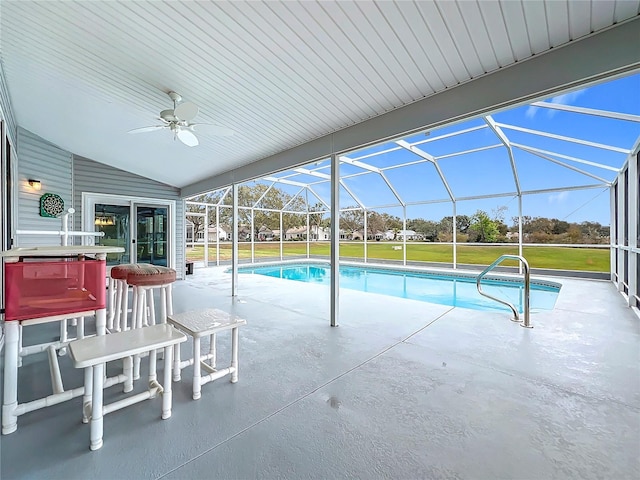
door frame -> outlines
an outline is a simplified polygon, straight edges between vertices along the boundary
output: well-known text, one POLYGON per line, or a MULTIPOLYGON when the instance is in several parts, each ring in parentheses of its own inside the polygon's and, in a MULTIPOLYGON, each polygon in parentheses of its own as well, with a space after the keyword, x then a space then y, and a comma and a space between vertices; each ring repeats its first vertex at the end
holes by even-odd
MULTIPOLYGON (((135 240, 137 246, 136 215, 136 206, 167 207, 168 211, 167 230, 167 235, 168 247, 167 251, 168 257, 167 262, 169 267, 175 269, 176 255, 176 201, 157 198, 128 196, 87 192, 82 192, 82 206, 81 231, 93 231, 96 204, 110 204, 130 207, 130 243, 131 261, 135 264, 137 251, 132 240, 135 240)), ((93 244, 93 237, 82 237, 84 243, 93 244)))

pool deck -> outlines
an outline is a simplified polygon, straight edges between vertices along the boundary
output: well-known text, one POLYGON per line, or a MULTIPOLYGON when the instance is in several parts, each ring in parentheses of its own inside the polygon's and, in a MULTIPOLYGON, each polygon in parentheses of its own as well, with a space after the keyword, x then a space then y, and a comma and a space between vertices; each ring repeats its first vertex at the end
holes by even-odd
MULTIPOLYGON (((254 275, 240 275, 238 297, 230 297, 230 275, 221 268, 200 269, 174 286, 175 312, 214 307, 233 312, 249 321, 240 331, 240 381, 233 386, 225 378, 203 387, 201 400, 191 401, 190 368, 184 370, 182 383, 174 383, 174 415, 167 421, 159 420, 160 398, 132 406, 105 417, 104 448, 95 452, 88 451, 89 427, 80 423, 80 398, 20 417, 18 432, 0 438, 0 475, 3 479, 22 478, 225 478, 573 478, 639 478, 640 465, 640 321, 610 282, 551 277, 563 285, 555 310, 533 314, 531 331, 508 320, 508 313, 476 311, 347 290, 340 292, 340 327, 329 327, 329 287, 254 275)), ((46 356, 30 357, 21 369, 20 397, 50 393, 46 356)), ((65 385, 81 385, 81 376, 64 356, 60 361, 65 385)), ((26 338, 47 338, 56 332, 44 327, 25 334, 26 338)), ((227 358, 230 342, 221 335, 219 342, 221 358, 227 358)), ((115 386, 105 396, 118 394, 115 386)))

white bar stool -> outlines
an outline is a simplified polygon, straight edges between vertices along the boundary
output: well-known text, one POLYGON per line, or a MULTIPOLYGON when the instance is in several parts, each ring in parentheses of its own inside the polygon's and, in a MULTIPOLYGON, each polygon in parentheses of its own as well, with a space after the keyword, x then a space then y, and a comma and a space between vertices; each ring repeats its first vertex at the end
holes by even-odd
POLYGON ((127 275, 136 269, 136 264, 120 264, 111 268, 110 277, 110 286, 113 290, 113 294, 110 297, 110 303, 109 316, 107 320, 107 328, 109 332, 116 332, 128 330, 127 324, 128 310, 128 292, 127 275))
POLYGON ((180 344, 175 345, 173 373, 174 373, 173 381, 180 381, 182 369, 190 365, 194 365, 193 376, 193 400, 201 399, 201 386, 207 383, 223 377, 227 375, 231 375, 231 383, 236 383, 238 379, 238 359, 239 327, 247 324, 246 320, 232 317, 229 313, 216 309, 208 309, 199 311, 188 312, 179 314, 171 314, 167 315, 167 321, 181 331, 193 337, 193 354, 191 359, 182 361, 180 355, 180 344), (231 365, 223 369, 216 369, 216 337, 218 333, 231 329, 232 344, 231 365), (201 355, 200 339, 205 336, 210 336, 210 349, 209 354, 201 355), (207 371, 207 375, 201 376, 201 369, 207 371), (210 363, 205 363, 207 359, 210 363))
MULTIPOLYGON (((176 271, 170 268, 148 264, 135 264, 133 268, 129 270, 125 282, 133 287, 133 306, 131 324, 132 329, 140 328, 156 324, 155 306, 153 293, 154 289, 160 289, 160 316, 159 323, 166 323, 167 316, 173 312, 172 291, 172 284, 176 279, 176 271)), ((135 356, 134 361, 134 379, 139 379, 140 356, 135 356)))

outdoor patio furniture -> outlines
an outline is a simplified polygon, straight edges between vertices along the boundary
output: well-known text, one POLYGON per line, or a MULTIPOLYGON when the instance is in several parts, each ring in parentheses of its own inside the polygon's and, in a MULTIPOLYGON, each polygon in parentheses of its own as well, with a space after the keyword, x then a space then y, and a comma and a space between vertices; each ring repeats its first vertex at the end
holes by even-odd
POLYGON ((228 313, 218 309, 208 309, 206 310, 196 311, 167 315, 167 321, 183 332, 193 337, 193 353, 190 359, 182 361, 180 354, 180 345, 176 343, 174 358, 174 381, 179 381, 181 377, 181 370, 188 366, 193 365, 193 400, 201 398, 201 386, 207 383, 223 377, 227 375, 231 375, 231 383, 236 383, 238 379, 238 347, 239 327, 247 323, 245 319, 234 318, 228 313), (232 345, 231 352, 231 363, 229 367, 221 369, 216 369, 216 340, 217 334, 227 330, 231 330, 232 345), (210 338, 209 354, 201 355, 200 339, 208 334, 210 338), (207 375, 201 375, 201 369, 207 371, 207 375), (209 359, 209 364, 205 363, 209 359))
MULTIPOLYGON (((162 394, 162 419, 167 419, 171 416, 172 400, 171 377, 173 347, 186 340, 186 336, 169 325, 162 324, 69 342, 69 351, 75 368, 85 368, 85 392, 91 392, 91 396, 85 395, 83 406, 84 415, 90 419, 90 448, 95 451, 103 446, 103 416, 107 414, 133 404, 155 397, 158 393, 162 394), (132 357, 149 351, 149 385, 146 391, 130 396, 103 406, 103 382, 106 362, 132 357), (156 376, 156 358, 155 350, 164 348, 165 360, 163 385, 158 382, 156 376)), ((129 370, 126 374, 131 375, 133 371, 129 370)))
MULTIPOLYGON (((70 400, 85 393, 83 387, 65 390, 57 360, 57 352, 69 344, 66 338, 42 344, 22 346, 21 333, 24 327, 56 322, 64 322, 69 319, 95 315, 97 336, 106 334, 105 291, 104 290, 106 253, 123 251, 121 247, 85 246, 54 246, 46 247, 16 248, 3 252, 5 277, 5 330, 4 367, 4 390, 2 410, 2 434, 9 434, 17 430, 18 416, 39 409, 70 400), (21 357, 48 351, 53 395, 18 404, 18 376, 21 357), (96 258, 86 258, 85 254, 96 258)), ((106 380, 109 385, 124 382, 124 376, 117 376, 106 380)))
POLYGON ((136 268, 136 264, 121 264, 112 267, 110 273, 110 280, 109 285, 110 291, 109 314, 107 322, 107 328, 110 332, 115 331, 123 331, 128 329, 127 325, 128 307, 128 290, 127 275, 136 268))
MULTIPOLYGON (((131 328, 133 329, 156 324, 155 306, 153 292, 154 288, 160 290, 160 323, 166 323, 166 317, 173 312, 172 291, 172 284, 176 279, 176 271, 170 268, 148 264, 136 264, 127 271, 126 283, 133 287, 131 328)), ((134 360, 134 379, 139 379, 140 356, 135 355, 134 360)))

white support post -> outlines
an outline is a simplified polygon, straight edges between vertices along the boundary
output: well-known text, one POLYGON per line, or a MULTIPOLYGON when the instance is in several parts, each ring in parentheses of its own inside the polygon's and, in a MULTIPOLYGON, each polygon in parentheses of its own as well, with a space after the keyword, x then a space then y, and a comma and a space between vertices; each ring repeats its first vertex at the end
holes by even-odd
POLYGON ((283 259, 283 241, 285 233, 283 229, 283 214, 281 210, 280 212, 279 224, 280 232, 280 240, 279 244, 280 250, 280 261, 284 260, 283 259))
POLYGON ((251 222, 250 224, 251 228, 251 263, 255 262, 255 229, 255 212, 254 208, 251 208, 250 213, 251 211, 251 222))
POLYGON ((406 206, 403 206, 403 229, 404 233, 403 238, 403 266, 406 266, 407 258, 407 223, 406 206))
MULTIPOLYGON (((520 193, 518 196, 518 251, 518 255, 522 257, 523 255, 523 238, 522 207, 522 196, 520 193)), ((522 274, 522 262, 519 262, 519 273, 522 274)))
POLYGON ((220 266, 220 229, 219 216, 220 218, 219 211, 219 205, 216 205, 216 266, 220 266))
POLYGON ((203 225, 204 231, 204 266, 207 267, 209 266, 209 207, 207 204, 205 207, 204 227, 203 225))
POLYGON ((339 187, 340 173, 340 163, 337 155, 333 154, 331 157, 331 278, 330 289, 331 293, 330 308, 331 326, 334 327, 338 326, 339 312, 339 249, 340 232, 339 234, 340 223, 339 219, 340 215, 339 195, 340 191, 339 187))
POLYGON ((457 222, 457 207, 456 202, 457 201, 453 200, 452 230, 453 230, 452 246, 453 250, 453 269, 457 269, 457 230, 456 226, 457 222))
MULTIPOLYGON (((617 203, 618 207, 617 236, 617 242, 618 246, 624 246, 624 229, 625 219, 623 218, 625 207, 625 191, 624 174, 621 172, 618 176, 618 194, 617 203)), ((625 256, 624 253, 625 250, 618 248, 618 260, 617 264, 618 274, 618 291, 623 292, 624 290, 624 274, 627 266, 624 261, 625 256)))
POLYGON ((637 254, 632 251, 638 247, 637 237, 638 229, 638 164, 635 154, 629 157, 628 170, 628 204, 627 208, 629 213, 628 220, 628 245, 630 249, 628 257, 628 302, 628 306, 636 306, 635 296, 638 292, 637 275, 637 263, 635 258, 637 254))
POLYGON ((306 258, 309 259, 310 257, 310 216, 308 211, 307 210, 306 219, 306 233, 307 231, 306 240, 306 258))
POLYGON ((367 258, 368 252, 367 248, 368 228, 368 213, 366 209, 363 209, 364 219, 364 250, 363 255, 364 259, 364 263, 367 263, 367 258))
POLYGON ((617 273, 616 252, 618 251, 617 244, 617 230, 618 220, 616 216, 616 204, 617 200, 615 187, 616 183, 610 187, 610 265, 611 281, 617 285, 617 273))
POLYGON ((238 184, 234 183, 232 189, 232 292, 232 296, 237 296, 238 268, 238 216, 238 184))

